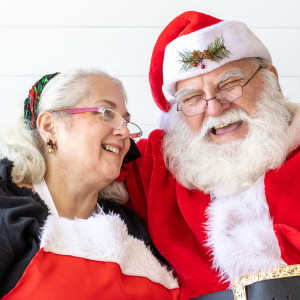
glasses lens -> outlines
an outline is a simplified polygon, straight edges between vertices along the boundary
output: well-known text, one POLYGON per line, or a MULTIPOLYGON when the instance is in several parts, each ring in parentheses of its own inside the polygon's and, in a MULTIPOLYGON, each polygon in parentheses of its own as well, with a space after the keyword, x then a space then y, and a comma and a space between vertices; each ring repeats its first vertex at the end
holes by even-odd
POLYGON ((219 100, 220 98, 221 103, 228 103, 233 101, 237 99, 242 96, 242 91, 243 93, 242 86, 240 85, 234 85, 234 86, 224 89, 220 90, 217 94, 216 96, 219 100))
POLYGON ((136 124, 129 122, 125 122, 125 120, 116 112, 112 110, 105 108, 102 114, 103 118, 103 121, 107 123, 111 126, 116 129, 120 129, 122 125, 123 126, 127 126, 127 128, 129 132, 131 138, 138 138, 142 136, 142 130, 136 124))
POLYGON ((207 104, 205 100, 194 97, 187 102, 184 102, 181 108, 182 112, 187 116, 192 116, 203 113, 206 109, 207 108, 207 104))
POLYGON ((108 123, 108 124, 114 128, 118 129, 122 126, 123 122, 123 119, 119 114, 112 110, 105 108, 102 115, 103 117, 103 121, 108 123))
POLYGON ((142 131, 136 124, 129 122, 126 124, 130 134, 131 139, 132 138, 137 138, 141 137, 143 133, 142 132, 142 131))

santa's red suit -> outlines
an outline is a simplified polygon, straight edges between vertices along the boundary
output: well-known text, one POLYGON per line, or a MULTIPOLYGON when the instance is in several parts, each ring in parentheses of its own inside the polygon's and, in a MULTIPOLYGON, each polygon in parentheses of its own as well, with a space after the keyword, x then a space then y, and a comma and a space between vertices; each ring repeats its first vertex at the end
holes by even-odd
POLYGON ((277 170, 270 170, 263 176, 248 190, 235 197, 227 197, 211 200, 210 196, 198 190, 189 190, 178 183, 172 174, 166 169, 162 151, 163 130, 157 130, 151 133, 148 139, 139 140, 138 144, 142 157, 130 165, 123 173, 130 195, 133 207, 148 228, 154 244, 159 251, 176 271, 181 291, 181 299, 187 299, 214 292, 230 289, 230 281, 238 274, 245 272, 264 271, 273 267, 300 263, 300 152, 299 144, 300 120, 298 112, 288 132, 292 138, 289 155, 285 163, 277 170))

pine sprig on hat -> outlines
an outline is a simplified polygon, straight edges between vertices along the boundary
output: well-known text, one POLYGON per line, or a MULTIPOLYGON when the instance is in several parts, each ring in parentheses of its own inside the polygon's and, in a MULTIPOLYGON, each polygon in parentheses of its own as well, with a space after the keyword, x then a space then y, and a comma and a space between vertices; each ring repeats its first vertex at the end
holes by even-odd
POLYGON ((199 50, 189 51, 191 50, 184 50, 183 52, 179 52, 180 60, 183 64, 181 68, 181 71, 187 71, 194 67, 198 67, 200 63, 200 65, 203 70, 206 66, 202 63, 204 59, 206 59, 217 62, 219 63, 222 59, 227 58, 229 57, 230 53, 231 52, 225 48, 223 35, 219 36, 221 37, 216 37, 214 41, 208 45, 206 50, 203 50, 203 52, 199 50))

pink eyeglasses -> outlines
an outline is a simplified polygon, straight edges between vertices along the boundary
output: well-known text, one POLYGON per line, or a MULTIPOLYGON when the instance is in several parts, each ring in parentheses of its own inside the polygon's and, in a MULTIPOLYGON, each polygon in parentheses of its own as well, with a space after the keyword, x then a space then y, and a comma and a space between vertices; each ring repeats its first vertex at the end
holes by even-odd
POLYGON ((113 110, 107 108, 101 107, 90 107, 88 108, 77 108, 65 109, 54 111, 55 112, 64 112, 68 114, 75 114, 89 112, 97 112, 101 114, 102 118, 103 121, 112 127, 116 129, 120 129, 123 125, 124 124, 126 124, 130 134, 128 135, 132 138, 136 138, 141 137, 143 133, 140 127, 134 123, 128 121, 123 118, 120 114, 113 110))

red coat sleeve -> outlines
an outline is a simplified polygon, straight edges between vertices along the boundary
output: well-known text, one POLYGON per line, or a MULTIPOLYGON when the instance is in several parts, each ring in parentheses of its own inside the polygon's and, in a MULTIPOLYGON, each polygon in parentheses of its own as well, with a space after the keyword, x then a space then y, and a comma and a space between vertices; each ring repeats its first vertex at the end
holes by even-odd
POLYGON ((129 203, 129 207, 133 209, 137 214, 142 221, 144 226, 148 229, 148 220, 147 216, 148 214, 147 197, 152 175, 153 177, 153 170, 154 156, 158 154, 153 150, 157 148, 159 149, 159 154, 157 155, 162 155, 160 151, 160 146, 163 136, 163 130, 155 130, 150 134, 148 139, 141 139, 137 144, 138 148, 141 153, 141 157, 135 161, 131 162, 131 163, 124 166, 125 172, 124 181, 127 187, 130 197, 129 203))

